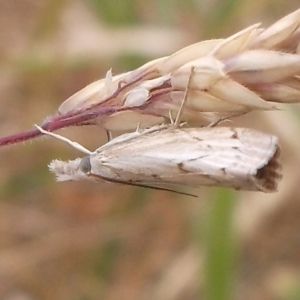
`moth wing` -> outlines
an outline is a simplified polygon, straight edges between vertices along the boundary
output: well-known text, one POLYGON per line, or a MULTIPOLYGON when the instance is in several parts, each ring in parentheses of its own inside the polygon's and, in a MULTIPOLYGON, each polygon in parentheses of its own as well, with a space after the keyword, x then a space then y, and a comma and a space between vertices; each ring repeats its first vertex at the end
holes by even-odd
POLYGON ((102 153, 102 159, 94 159, 95 171, 100 170, 105 176, 123 179, 130 182, 160 185, 180 185, 197 186, 206 185, 225 186, 237 189, 252 190, 259 190, 267 192, 275 191, 281 178, 280 167, 278 160, 280 151, 276 137, 250 129, 238 128, 219 127, 215 128, 192 129, 194 128, 155 132, 133 139, 127 143, 118 145, 102 153))
MULTIPOLYGON (((253 130, 242 128, 231 128, 221 127, 219 128, 209 129, 203 130, 199 136, 195 130, 191 136, 199 138, 199 146, 207 151, 201 154, 197 157, 184 160, 178 163, 178 167, 181 171, 181 175, 174 179, 180 183, 186 185, 206 185, 225 186, 245 190, 258 190, 266 192, 275 192, 282 177, 281 170, 281 166, 279 162, 280 150, 277 137, 253 130)), ((166 175, 162 179, 167 180, 166 175)))
MULTIPOLYGON (((109 146, 98 148, 102 150, 90 156, 91 172, 111 182, 119 182, 137 185, 148 185, 161 187, 184 186, 223 186, 246 190, 257 190, 267 192, 275 192, 282 176, 279 161, 280 151, 276 137, 248 129, 219 127, 221 128, 185 129, 166 131, 154 131, 144 135, 131 136, 125 136, 109 146)), ((53 161, 50 165, 50 170, 56 174, 57 180, 62 181, 70 180, 91 179, 79 169, 81 159, 67 162, 53 161)))

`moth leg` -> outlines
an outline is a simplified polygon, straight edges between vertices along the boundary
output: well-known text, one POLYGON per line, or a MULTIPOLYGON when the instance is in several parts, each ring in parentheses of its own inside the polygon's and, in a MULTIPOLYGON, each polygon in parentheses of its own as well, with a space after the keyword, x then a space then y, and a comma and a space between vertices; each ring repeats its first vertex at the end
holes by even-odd
POLYGON ((219 119, 215 121, 210 123, 210 124, 207 125, 207 127, 211 128, 216 126, 221 123, 225 121, 232 121, 227 117, 222 117, 224 118, 219 118, 219 119))
POLYGON ((91 155, 91 154, 94 153, 87 149, 83 146, 76 142, 72 141, 71 140, 67 138, 49 131, 45 130, 39 126, 35 124, 35 127, 42 133, 46 135, 50 136, 67 143, 73 147, 74 148, 86 154, 91 155))
POLYGON ((217 120, 212 122, 211 123, 206 126, 210 128, 211 128, 216 126, 223 121, 221 117, 220 119, 217 120))
POLYGON ((112 140, 113 139, 112 134, 113 133, 109 130, 106 130, 106 134, 107 136, 108 142, 112 140))
POLYGON ((170 122, 173 126, 175 122, 175 120, 174 122, 171 110, 168 111, 170 122))
POLYGON ((138 132, 139 134, 140 130, 141 123, 138 123, 136 130, 137 134, 138 132))
POLYGON ((190 86, 191 81, 194 71, 195 67, 193 66, 192 65, 190 75, 188 79, 187 86, 185 92, 184 97, 181 103, 181 105, 178 111, 178 113, 175 120, 174 124, 173 124, 175 128, 179 127, 180 123, 181 116, 182 116, 185 105, 187 101, 189 88, 190 86))

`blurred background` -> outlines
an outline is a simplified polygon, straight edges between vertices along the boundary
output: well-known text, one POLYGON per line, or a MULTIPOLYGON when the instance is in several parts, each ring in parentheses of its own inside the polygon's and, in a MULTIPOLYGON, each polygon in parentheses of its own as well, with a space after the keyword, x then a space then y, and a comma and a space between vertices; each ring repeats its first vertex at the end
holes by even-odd
MULTIPOLYGON (((80 155, 76 150, 54 139, 44 138, 11 146, 0 148, 0 299, 11 300, 72 300, 117 299, 132 300, 257 299, 300 300, 300 112, 299 105, 287 105, 279 112, 253 113, 233 121, 233 125, 251 127, 279 136, 282 148, 283 178, 278 193, 268 195, 257 192, 237 192, 226 189, 202 188, 191 191, 200 197, 194 198, 170 193, 116 185, 99 185, 87 182, 56 183, 54 177, 48 172, 47 165, 53 158, 72 159, 80 155)), ((299 0, 263 0, 257 1, 239 0, 155 0, 151 1, 131 0, 0 0, 0 136, 26 130, 54 113, 65 99, 88 84, 105 76, 106 71, 111 67, 115 74, 133 69, 152 59, 169 54, 189 44, 205 39, 226 37, 260 20, 266 27, 299 7, 299 0)), ((76 128, 72 127, 59 132, 92 150, 105 142, 106 136, 101 128, 91 127, 76 128)))

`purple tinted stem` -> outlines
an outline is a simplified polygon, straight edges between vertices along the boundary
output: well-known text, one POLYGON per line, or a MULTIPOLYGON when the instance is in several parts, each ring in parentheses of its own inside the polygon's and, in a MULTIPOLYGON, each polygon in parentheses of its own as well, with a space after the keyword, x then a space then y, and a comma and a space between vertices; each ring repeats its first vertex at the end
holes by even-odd
MULTIPOLYGON (((48 131, 53 131, 64 128, 70 126, 91 125, 95 124, 95 119, 101 116, 108 116, 118 111, 128 110, 122 106, 116 107, 111 106, 103 107, 105 105, 109 105, 109 101, 113 99, 119 95, 123 91, 142 79, 152 73, 148 72, 142 74, 138 77, 129 82, 122 85, 120 84, 117 90, 109 97, 104 101, 97 103, 90 107, 82 110, 70 112, 63 115, 54 116, 46 119, 41 125, 42 128, 48 131)), ((37 129, 31 129, 31 130, 7 136, 0 138, 0 147, 13 144, 24 141, 32 139, 44 135, 37 129)))
POLYGON ((13 144, 24 141, 40 136, 41 134, 37 129, 33 129, 28 131, 27 131, 11 135, 0 138, 0 146, 3 146, 13 144))
MULTIPOLYGON (((94 120, 100 116, 106 116, 123 109, 119 109, 112 107, 108 107, 106 108, 102 108, 91 112, 86 111, 81 113, 77 113, 77 115, 71 114, 67 115, 55 116, 48 119, 42 123, 41 127, 48 131, 53 131, 67 127, 72 126, 87 125, 91 125, 95 123, 94 120)), ((44 135, 37 129, 32 129, 27 131, 7 136, 0 138, 0 147, 13 144, 24 141, 32 139, 44 135)))

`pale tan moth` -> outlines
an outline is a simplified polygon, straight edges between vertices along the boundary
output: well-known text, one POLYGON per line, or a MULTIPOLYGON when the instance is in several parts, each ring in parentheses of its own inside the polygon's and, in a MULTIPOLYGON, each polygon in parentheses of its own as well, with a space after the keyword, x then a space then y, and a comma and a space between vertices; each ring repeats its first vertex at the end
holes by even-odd
POLYGON ((75 148, 89 156, 65 162, 53 159, 48 168, 55 174, 58 181, 65 181, 86 179, 100 181, 152 187, 162 187, 178 185, 198 187, 202 185, 230 187, 236 189, 269 192, 275 192, 282 175, 278 160, 280 153, 277 137, 250 129, 242 128, 217 127, 195 128, 175 128, 171 126, 161 125, 146 130, 122 135, 110 141, 92 152, 80 145, 61 136, 45 131, 39 127, 42 133, 47 134, 67 142, 75 148))

